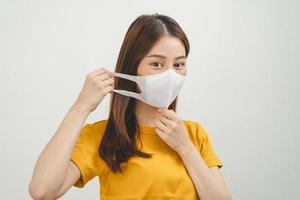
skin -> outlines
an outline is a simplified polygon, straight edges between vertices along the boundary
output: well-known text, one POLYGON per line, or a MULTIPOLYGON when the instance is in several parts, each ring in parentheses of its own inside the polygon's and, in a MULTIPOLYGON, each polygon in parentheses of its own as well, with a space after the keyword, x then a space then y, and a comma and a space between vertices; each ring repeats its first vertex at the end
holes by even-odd
POLYGON ((78 97, 64 117, 54 134, 37 159, 30 183, 29 182, 28 191, 31 197, 36 200, 50 200, 57 199, 65 194, 80 177, 80 170, 70 159, 73 150, 82 128, 89 114, 94 111, 106 95, 114 89, 114 81, 110 72, 104 68, 101 68, 91 72, 87 75, 82 89, 78 97))
MULTIPOLYGON (((156 132, 172 149, 176 151, 181 158, 193 181, 199 196, 201 200, 211 199, 222 200, 227 200, 232 199, 221 173, 218 167, 213 167, 209 168, 204 161, 196 148, 188 138, 186 129, 182 120, 173 110, 156 108, 137 100, 136 108, 135 112, 139 123, 148 126, 152 126, 156 127, 156 132)), ((178 73, 185 75, 187 74, 187 63, 185 55, 185 49, 183 43, 175 37, 165 35, 159 40, 150 51, 142 60, 138 68, 138 75, 147 75, 159 73, 171 68, 178 73)))
MULTIPOLYGON (((34 169, 28 188, 28 192, 33 199, 38 199, 48 200, 57 199, 65 194, 80 178, 80 171, 70 158, 80 132, 89 114, 95 110, 102 101, 106 95, 112 91, 114 87, 114 80, 111 72, 103 67, 87 74, 84 84, 80 93, 75 101, 66 114, 53 135, 38 157, 34 169)), ((166 109, 159 111, 159 109, 149 106, 137 100, 136 112, 139 123, 157 127, 157 134, 180 155, 193 180, 201 199, 231 199, 222 177, 218 168, 208 168, 195 148, 187 139, 182 120, 172 111, 166 109)), ((167 69, 167 66, 172 67, 179 73, 186 74, 186 67, 174 63, 186 61, 185 57, 175 61, 176 57, 185 55, 183 44, 178 39, 167 36, 160 39, 149 53, 163 55, 165 58, 151 57, 147 56, 143 59, 138 68, 138 75, 143 75, 159 73, 167 69), (160 64, 149 64, 150 59, 160 64)))

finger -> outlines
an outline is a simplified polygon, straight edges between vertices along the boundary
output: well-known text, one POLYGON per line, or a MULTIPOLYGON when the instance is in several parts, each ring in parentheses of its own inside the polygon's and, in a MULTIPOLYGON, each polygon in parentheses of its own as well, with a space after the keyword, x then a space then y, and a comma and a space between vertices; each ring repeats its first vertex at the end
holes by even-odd
POLYGON ((163 131, 164 133, 167 129, 167 126, 162 123, 161 121, 157 121, 156 123, 156 127, 163 131))
POLYGON ((160 113, 164 116, 174 121, 176 121, 178 118, 177 114, 172 110, 165 109, 161 109, 160 113))
POLYGON ((112 78, 110 78, 105 80, 101 83, 105 86, 107 86, 112 85, 113 87, 114 83, 114 79, 112 78))
POLYGON ((111 78, 111 76, 109 74, 105 73, 104 74, 98 75, 96 76, 97 80, 98 78, 102 81, 104 81, 111 78))
POLYGON ((112 86, 107 86, 104 88, 104 92, 107 93, 111 93, 113 91, 114 87, 112 86))
POLYGON ((100 75, 104 73, 106 73, 112 76, 112 72, 111 72, 104 68, 99 68, 101 69, 98 69, 89 73, 90 76, 95 76, 100 75))
POLYGON ((168 118, 164 116, 160 116, 159 120, 163 122, 162 123, 166 125, 168 127, 172 127, 174 122, 169 119, 168 118))
POLYGON ((93 76, 101 74, 105 72, 105 68, 102 68, 95 70, 89 73, 88 75, 93 76))
POLYGON ((168 118, 169 119, 173 119, 174 118, 173 115, 169 112, 170 111, 166 109, 162 109, 159 111, 162 116, 168 118))
POLYGON ((155 129, 155 130, 158 135, 164 140, 166 139, 167 135, 162 131, 158 128, 155 129))
POLYGON ((176 129, 177 127, 177 123, 163 116, 162 115, 160 119, 165 125, 166 123, 167 128, 173 130, 171 129, 176 129))

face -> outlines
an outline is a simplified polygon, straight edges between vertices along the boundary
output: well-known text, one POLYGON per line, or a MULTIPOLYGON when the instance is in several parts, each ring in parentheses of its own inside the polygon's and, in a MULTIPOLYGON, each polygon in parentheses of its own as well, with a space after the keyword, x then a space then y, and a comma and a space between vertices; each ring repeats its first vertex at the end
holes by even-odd
POLYGON ((173 36, 169 36, 165 35, 159 39, 148 53, 141 61, 138 67, 137 74, 138 75, 142 76, 146 75, 150 75, 160 73, 170 68, 179 74, 186 75, 186 54, 184 45, 181 40, 173 36))

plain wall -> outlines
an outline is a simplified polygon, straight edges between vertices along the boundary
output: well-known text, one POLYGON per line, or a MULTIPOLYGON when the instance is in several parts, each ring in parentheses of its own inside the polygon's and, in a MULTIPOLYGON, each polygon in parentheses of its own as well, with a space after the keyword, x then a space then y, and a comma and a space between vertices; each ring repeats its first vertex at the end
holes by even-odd
MULTIPOLYGON (((26 1, 0 0, 0 114, 1 132, 0 137, 1 199, 29 199, 28 186, 37 157, 53 135, 64 116, 79 94, 87 73, 101 67, 105 67, 113 71, 124 36, 129 26, 138 15, 158 13, 171 16, 179 23, 188 36, 191 46, 191 50, 188 61, 188 77, 180 95, 178 111, 181 118, 199 121, 207 131, 212 141, 215 152, 224 163, 221 171, 234 199, 251 200, 280 199, 296 199, 299 194, 299 141, 300 121, 299 46, 299 8, 299 1, 262 0, 167 1, 149 0, 135 1, 78 1, 74 0, 46 1, 31 0, 26 1)), ((99 199, 98 178, 95 178, 82 189, 72 187, 61 199, 99 199)), ((107 118, 109 96, 99 106, 89 117, 87 123, 107 118)))

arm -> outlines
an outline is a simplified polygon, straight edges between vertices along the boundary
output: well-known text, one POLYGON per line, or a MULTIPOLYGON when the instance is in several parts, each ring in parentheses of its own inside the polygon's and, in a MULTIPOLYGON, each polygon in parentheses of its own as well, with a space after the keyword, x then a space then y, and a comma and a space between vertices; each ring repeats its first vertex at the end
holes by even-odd
POLYGON ((191 142, 187 142, 181 149, 177 151, 181 158, 185 166, 193 181, 198 193, 199 197, 203 200, 211 199, 216 200, 231 200, 232 198, 226 186, 223 178, 218 167, 208 168, 195 146, 191 142))
POLYGON ((188 137, 187 130, 182 120, 177 115, 173 110, 163 109, 159 109, 158 111, 160 114, 159 119, 156 124, 157 128, 155 129, 158 135, 173 149, 178 153, 186 168, 193 181, 198 193, 199 198, 202 200, 230 200, 232 199, 226 187, 222 177, 218 169, 214 168, 209 169, 206 164, 198 150, 191 141, 188 137))
POLYGON ((89 114, 81 109, 81 108, 74 104, 64 118, 54 135, 44 149, 38 159, 33 173, 31 182, 29 188, 30 193, 34 199, 39 199, 46 196, 50 199, 54 199, 57 192, 60 188, 64 182, 67 173, 66 173, 71 161, 70 160, 71 155, 73 148, 75 144, 81 128, 89 114))
POLYGON ((37 160, 29 187, 29 194, 35 199, 56 199, 70 188, 80 177, 80 171, 70 160, 72 152, 80 133, 80 131, 90 113, 95 110, 107 93, 113 91, 113 78, 112 80, 107 70, 102 68, 88 74, 82 90, 78 98, 66 115, 53 136, 39 156, 37 160))

